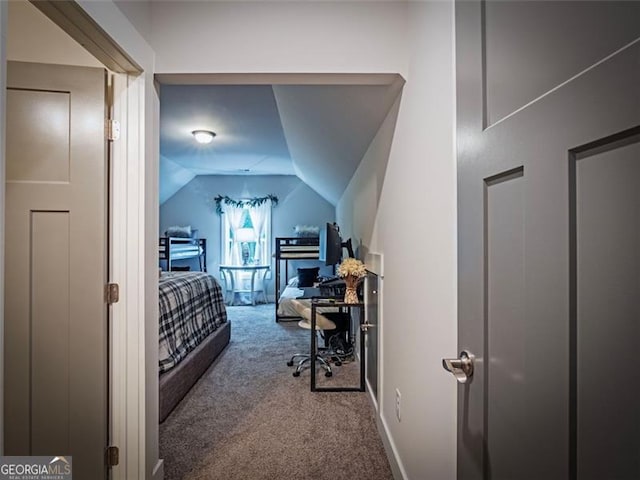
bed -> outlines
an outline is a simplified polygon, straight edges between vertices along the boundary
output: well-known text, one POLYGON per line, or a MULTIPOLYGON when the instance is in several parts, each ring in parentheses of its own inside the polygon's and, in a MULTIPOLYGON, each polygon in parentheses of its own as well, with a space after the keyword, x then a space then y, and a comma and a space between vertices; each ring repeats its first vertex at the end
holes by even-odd
POLYGON ((167 271, 172 271, 172 262, 176 260, 182 260, 194 258, 198 259, 200 271, 206 272, 206 239, 202 238, 164 236, 159 238, 159 261, 164 262, 164 266, 167 271))
MULTIPOLYGON (((295 299, 303 296, 304 290, 290 284, 284 288, 278 299, 277 305, 277 318, 296 318, 300 316, 293 301, 295 299)), ((293 282, 297 280, 294 276, 293 282)))
POLYGON ((275 242, 276 276, 275 282, 276 296, 275 310, 276 308, 276 322, 286 319, 299 319, 300 315, 293 307, 291 303, 291 299, 302 296, 303 291, 297 288, 296 279, 289 279, 289 261, 312 260, 319 260, 319 254, 320 250, 318 237, 305 238, 295 237, 276 237, 275 242))
MULTIPOLYGON (((283 290, 278 299, 276 315, 278 319, 298 319, 303 318, 300 312, 301 304, 306 307, 310 307, 312 301, 308 298, 301 298, 305 293, 303 289, 298 287, 297 283, 298 278, 294 276, 283 290)), ((318 295, 324 297, 339 297, 344 295, 344 288, 342 280, 331 280, 318 283, 318 295)), ((318 313, 334 312, 334 308, 318 307, 318 313)))
POLYGON ((159 386, 160 393, 159 418, 161 423, 169 414, 229 342, 230 336, 230 325, 228 321, 221 288, 215 278, 203 272, 162 272, 159 281, 159 386))

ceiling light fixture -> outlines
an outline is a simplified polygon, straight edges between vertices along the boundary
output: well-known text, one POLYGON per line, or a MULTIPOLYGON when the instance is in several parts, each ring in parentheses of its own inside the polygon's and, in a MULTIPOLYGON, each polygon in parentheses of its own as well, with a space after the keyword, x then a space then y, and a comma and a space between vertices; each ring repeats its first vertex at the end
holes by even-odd
POLYGON ((198 143, 202 144, 206 144, 211 143, 213 139, 216 135, 214 132, 206 130, 195 130, 191 132, 195 138, 198 143))

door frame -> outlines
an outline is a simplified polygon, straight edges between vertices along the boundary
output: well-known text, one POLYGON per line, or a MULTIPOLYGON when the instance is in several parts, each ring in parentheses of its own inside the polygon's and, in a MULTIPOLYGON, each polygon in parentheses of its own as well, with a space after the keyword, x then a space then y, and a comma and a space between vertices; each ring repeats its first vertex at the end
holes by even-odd
MULTIPOLYGON (((152 70, 153 55, 151 49, 135 48, 142 44, 146 45, 142 37, 126 38, 130 50, 137 50, 131 55, 114 40, 105 30, 118 28, 133 30, 124 16, 113 16, 117 9, 114 5, 96 5, 93 12, 75 1, 55 2, 48 1, 33 3, 67 33, 82 44, 108 68, 115 73, 114 118, 121 123, 122 137, 113 144, 111 160, 113 167, 109 191, 109 231, 110 281, 121 285, 120 301, 109 308, 110 335, 109 344, 110 365, 109 378, 109 416, 110 444, 120 447, 120 464, 111 470, 110 479, 147 479, 146 457, 147 449, 145 405, 146 364, 145 351, 145 286, 145 271, 149 269, 145 246, 145 212, 146 190, 145 175, 148 159, 154 152, 152 148, 146 148, 153 136, 145 129, 145 121, 148 111, 145 102, 151 80, 140 65, 145 65, 147 73, 152 70)), ((0 224, 5 225, 5 174, 6 38, 8 11, 7 2, 0 2, 0 146, 0 224)), ((0 390, 4 391, 4 231, 0 228, 0 390)), ((3 395, 0 395, 0 431, 4 432, 3 395)), ((160 461, 153 470, 154 478, 163 478, 162 465, 160 461)), ((0 453, 4 452, 3 435, 0 435, 0 453)))

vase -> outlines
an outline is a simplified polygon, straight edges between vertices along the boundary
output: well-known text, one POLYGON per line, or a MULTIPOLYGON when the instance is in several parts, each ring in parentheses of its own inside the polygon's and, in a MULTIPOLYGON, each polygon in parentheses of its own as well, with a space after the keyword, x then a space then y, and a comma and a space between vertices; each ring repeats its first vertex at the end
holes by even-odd
POLYGON ((357 292, 355 287, 347 287, 346 290, 344 298, 344 303, 349 304, 355 304, 359 303, 359 298, 358 300, 357 292))

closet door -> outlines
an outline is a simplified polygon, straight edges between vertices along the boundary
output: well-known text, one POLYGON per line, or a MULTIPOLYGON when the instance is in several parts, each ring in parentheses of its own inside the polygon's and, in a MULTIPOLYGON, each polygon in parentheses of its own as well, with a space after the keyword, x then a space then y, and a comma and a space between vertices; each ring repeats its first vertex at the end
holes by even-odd
POLYGON ((107 439, 107 309, 104 297, 107 260, 107 182, 105 128, 105 87, 106 73, 103 69, 10 62, 8 66, 6 178, 5 363, 5 455, 72 456, 74 479, 105 479, 105 451, 107 439))

